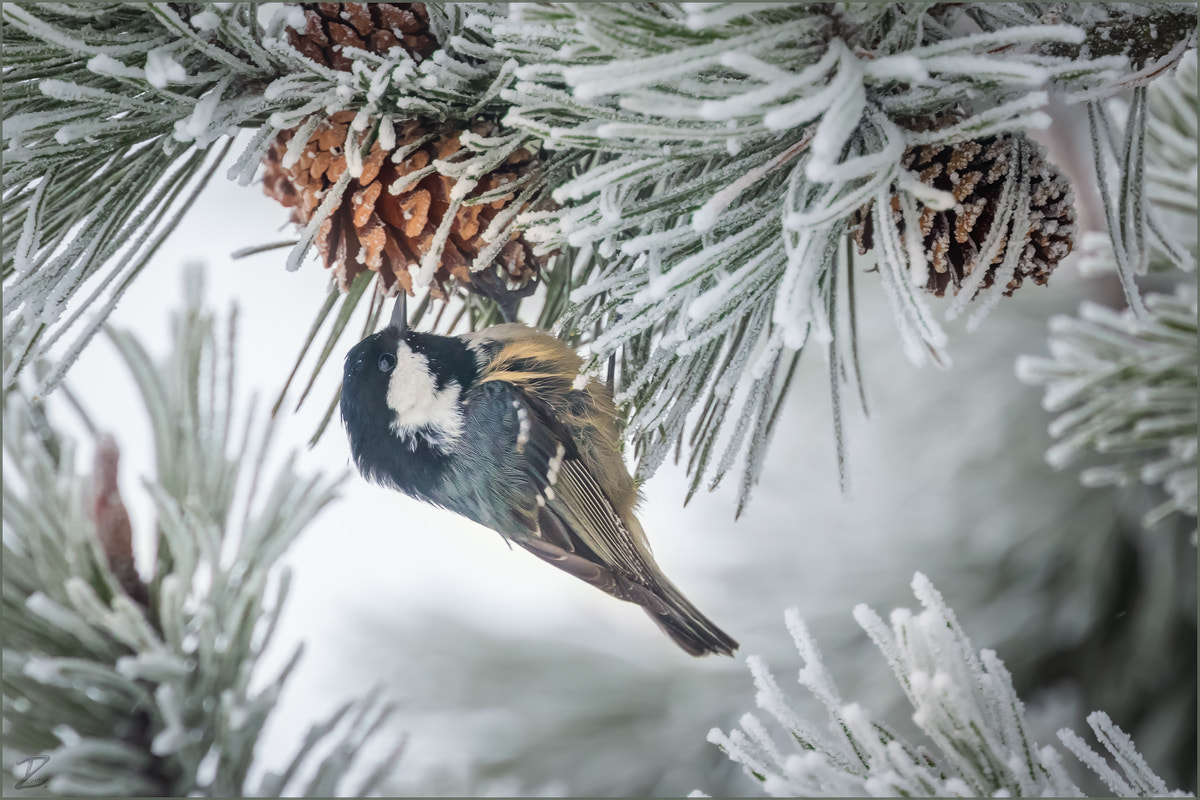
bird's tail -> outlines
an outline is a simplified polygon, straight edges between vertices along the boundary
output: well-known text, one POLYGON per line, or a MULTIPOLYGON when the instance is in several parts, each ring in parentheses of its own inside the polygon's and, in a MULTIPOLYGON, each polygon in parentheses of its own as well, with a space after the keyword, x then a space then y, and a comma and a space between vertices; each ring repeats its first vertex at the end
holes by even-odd
POLYGON ((739 644, 700 612, 662 573, 654 563, 636 519, 631 520, 629 542, 642 564, 642 579, 637 581, 621 575, 601 559, 550 510, 544 506, 538 514, 540 536, 515 539, 517 543, 538 557, 615 597, 642 606, 654 622, 683 649, 693 656, 713 654, 733 655, 739 644))
POLYGON ((699 611, 673 584, 661 577, 655 593, 644 602, 640 602, 647 614, 676 644, 693 656, 716 654, 732 656, 740 644, 699 611))

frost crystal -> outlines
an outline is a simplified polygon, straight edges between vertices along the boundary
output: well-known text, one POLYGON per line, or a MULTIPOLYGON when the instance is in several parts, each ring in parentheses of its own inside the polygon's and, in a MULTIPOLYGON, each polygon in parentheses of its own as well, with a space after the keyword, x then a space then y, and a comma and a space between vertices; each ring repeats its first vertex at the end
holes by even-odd
POLYGON ((170 50, 166 49, 156 49, 148 52, 145 70, 145 78, 153 87, 164 88, 170 83, 178 83, 187 79, 187 72, 181 64, 175 60, 170 50))
POLYGON ((190 19, 191 25, 200 31, 208 31, 216 29, 220 22, 220 16, 213 11, 209 10, 204 10, 193 15, 190 19))

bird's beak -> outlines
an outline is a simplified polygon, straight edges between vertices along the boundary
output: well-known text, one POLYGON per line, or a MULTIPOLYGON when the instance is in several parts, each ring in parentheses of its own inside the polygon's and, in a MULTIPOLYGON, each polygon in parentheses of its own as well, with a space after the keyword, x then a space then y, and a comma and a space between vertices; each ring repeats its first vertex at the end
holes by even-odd
POLYGON ((403 288, 400 288, 389 323, 389 327, 395 328, 402 333, 408 328, 406 306, 407 294, 403 288))

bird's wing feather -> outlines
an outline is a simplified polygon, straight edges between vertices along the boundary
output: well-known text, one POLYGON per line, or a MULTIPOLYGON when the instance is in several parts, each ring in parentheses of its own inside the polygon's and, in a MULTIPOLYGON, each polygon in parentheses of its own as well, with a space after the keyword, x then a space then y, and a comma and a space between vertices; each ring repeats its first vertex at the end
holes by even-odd
POLYGON ((579 453, 572 434, 537 399, 517 386, 504 381, 489 381, 471 389, 464 398, 467 416, 465 428, 471 459, 488 458, 496 465, 501 485, 491 487, 494 501, 490 507, 510 509, 511 519, 490 525, 519 543, 532 536, 569 554, 574 552, 619 576, 651 587, 657 583, 654 571, 604 490, 579 453))
POLYGON ((616 566, 620 571, 652 586, 655 578, 646 558, 639 552, 633 536, 592 473, 582 461, 567 459, 560 470, 555 487, 556 501, 552 506, 557 512, 560 508, 568 515, 568 520, 590 548, 607 563, 616 566))
POLYGON ((564 423, 534 393, 502 380, 491 380, 472 387, 465 395, 464 456, 458 460, 465 472, 459 485, 474 485, 474 492, 458 493, 444 504, 492 528, 548 563, 614 596, 641 605, 654 621, 686 651, 696 656, 711 653, 732 654, 738 643, 702 615, 658 570, 645 546, 636 521, 622 519, 596 470, 590 469, 585 448, 576 447, 576 438, 590 434, 564 423))
POLYGON ((454 509, 516 541, 538 533, 538 509, 546 504, 547 476, 560 447, 557 437, 537 423, 527 400, 517 388, 505 382, 493 381, 473 387, 463 396, 465 419, 460 466, 464 473, 460 485, 475 485, 476 493, 471 507, 454 509))

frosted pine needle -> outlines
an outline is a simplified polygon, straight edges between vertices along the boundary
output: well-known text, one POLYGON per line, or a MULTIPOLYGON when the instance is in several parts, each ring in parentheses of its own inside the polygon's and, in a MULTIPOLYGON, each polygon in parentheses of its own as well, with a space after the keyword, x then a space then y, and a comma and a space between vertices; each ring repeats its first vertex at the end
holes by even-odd
MULTIPOLYGON (((758 689, 757 704, 789 734, 781 746, 758 717, 749 713, 727 734, 714 728, 707 737, 758 781, 767 795, 780 796, 1078 796, 1082 794, 1063 768, 1061 755, 1053 746, 1040 746, 1029 738, 1022 704, 1015 694, 1010 674, 993 651, 976 651, 943 599, 924 575, 917 573, 911 584, 924 609, 916 614, 901 608, 892 613, 890 627, 863 605, 855 609, 855 617, 882 651, 913 707, 913 720, 928 739, 920 742, 906 741, 875 720, 865 707, 843 700, 821 662, 820 652, 796 610, 784 615, 803 662, 799 683, 826 708, 828 735, 794 710, 761 659, 755 656, 746 658, 758 689)), ((1161 796, 1167 793, 1166 783, 1150 769, 1127 735, 1100 711, 1087 718, 1098 739, 1117 763, 1114 768, 1069 729, 1058 733, 1064 745, 1120 796, 1161 796)))
POLYGON ((1058 415, 1050 424, 1050 433, 1058 440, 1046 453, 1047 462, 1060 469, 1095 452, 1105 464, 1084 468, 1080 480, 1088 486, 1125 485, 1135 481, 1164 487, 1170 498, 1145 516, 1147 526, 1174 512, 1197 516, 1197 439, 1198 411, 1197 346, 1197 294, 1195 285, 1180 285, 1173 295, 1149 294, 1145 298, 1148 315, 1143 323, 1130 310, 1118 311, 1089 302, 1082 303, 1077 317, 1057 316, 1050 320, 1050 357, 1022 356, 1017 363, 1017 375, 1025 382, 1046 387, 1042 407, 1058 415))
MULTIPOLYGON (((1050 119, 1043 110, 1054 91, 1093 91, 1099 94, 1133 67, 1115 52, 1080 52, 1090 27, 1126 14, 1114 5, 1086 11, 1064 6, 1045 16, 1029 6, 850 4, 845 6, 779 5, 624 4, 617 6, 542 3, 525 5, 496 34, 500 48, 521 62, 514 83, 500 94, 511 105, 504 122, 540 137, 552 151, 574 149, 597 154, 554 195, 566 207, 544 218, 536 231, 545 245, 593 246, 603 257, 601 278, 622 277, 606 294, 592 294, 569 313, 567 328, 609 330, 593 352, 622 359, 621 383, 640 457, 639 476, 652 474, 665 451, 688 438, 693 485, 719 482, 735 462, 744 464, 739 506, 744 506, 772 429, 765 395, 784 396, 795 353, 812 340, 830 349, 830 363, 852 362, 854 335, 831 300, 843 263, 840 250, 851 214, 875 197, 890 202, 889 187, 905 181, 901 160, 909 146, 953 143, 1046 126, 1050 119), (751 362, 751 388, 730 398, 720 392, 723 376, 697 382, 688 377, 751 362), (716 331, 719 350, 678 348, 716 331), (719 441, 735 443, 727 458, 711 459, 719 441), (930 118, 945 119, 945 130, 928 130, 930 118)), ((907 356, 946 365, 946 335, 907 275, 925 272, 924 254, 894 235, 882 243, 878 265, 907 356)), ((1015 280, 1017 246, 996 291, 981 297, 973 321, 1015 280)))
MULTIPOLYGON (((1055 95, 1100 101, 1136 84, 1123 146, 1107 121, 1095 129, 1118 262, 1132 298, 1141 243, 1162 243, 1180 265, 1188 261, 1142 202, 1147 196, 1188 207, 1182 181, 1159 180, 1147 150, 1187 151, 1173 131, 1146 122, 1156 111, 1147 84, 1172 70, 1194 40, 1195 5, 1144 8, 1133 4, 678 4, 444 4, 322 5, 306 12, 278 4, 214 3, 195 13, 178 4, 8 4, 4 4, 4 335, 19 346, 3 377, 7 388, 32 360, 65 351, 41 389, 50 392, 217 168, 245 185, 279 133, 342 112, 352 118, 353 145, 408 144, 397 134, 414 118, 463 127, 483 118, 503 132, 471 140, 469 159, 436 162, 464 188, 494 168, 518 139, 546 155, 542 168, 494 191, 517 196, 485 226, 470 268, 483 268, 523 230, 539 257, 585 249, 588 270, 541 277, 561 291, 537 321, 575 339, 623 326, 592 351, 599 361, 615 354, 643 479, 687 436, 692 485, 715 485, 737 464, 742 471, 739 505, 746 504, 802 344, 826 348, 833 382, 858 371, 851 291, 833 303, 850 216, 870 200, 890 205, 890 186, 913 185, 901 162, 908 148, 979 140, 1048 126, 1047 105, 1055 95), (612 287, 568 308, 562 297, 596 279, 612 287), (229 164, 221 164, 237 130, 246 142, 229 164), (534 201, 552 191, 564 208, 543 211, 534 201), (753 384, 742 393, 723 391, 741 377, 753 384), (1169 191, 1146 192, 1155 180, 1169 191)), ((907 357, 946 366, 946 335, 911 282, 928 276, 915 228, 916 198, 899 191, 908 234, 880 236, 877 265, 907 357)), ((465 217, 501 194, 448 198, 465 217)), ((499 316, 471 295, 466 314, 472 327, 499 316)), ((1000 297, 985 290, 971 309, 974 325, 1000 297)), ((424 281, 441 265, 431 249, 415 260, 424 281)), ((1017 278, 1015 258, 997 267, 998 290, 1017 278)), ((299 265, 314 239, 307 230, 286 265, 299 265)), ((448 225, 430 225, 431 244, 455 242, 448 225)), ((390 242, 366 228, 358 255, 390 242)), ((354 146, 345 156, 351 174, 367 166, 354 146)), ((1023 209, 1026 181, 1002 207, 1023 209)), ((834 399, 835 440, 843 428, 840 401, 834 399)), ((345 301, 337 319, 348 316, 362 289, 345 301)))
MULTIPOLYGON (((155 502, 157 565, 141 565, 145 585, 128 549, 128 515, 114 524, 110 513, 120 497, 89 496, 75 465, 76 444, 58 432, 42 406, 19 388, 6 395, 4 411, 3 610, 6 626, 3 671, 4 763, 13 764, 23 757, 50 757, 37 772, 52 793, 71 796, 216 796, 330 794, 355 759, 360 743, 389 711, 371 695, 353 704, 356 714, 339 726, 349 707, 315 728, 283 774, 267 776, 257 788, 246 783, 257 741, 300 652, 262 687, 251 690, 250 679, 270 643, 288 593, 289 577, 277 564, 291 542, 334 497, 337 481, 297 475, 290 465, 267 472, 262 463, 270 428, 257 448, 244 436, 233 445, 232 326, 227 337, 219 336, 213 315, 203 308, 199 273, 188 272, 186 309, 175 318, 169 358, 157 364, 133 336, 112 331, 112 340, 137 381, 159 458, 153 482, 144 484, 155 502), (299 766, 326 776, 324 783, 303 785, 291 779, 299 766), (114 544, 113 527, 124 528, 114 544), (322 744, 320 756, 308 751, 322 744)), ((116 482, 115 445, 101 444, 96 489, 116 482)), ((369 792, 381 774, 372 783, 345 793, 369 792)))

